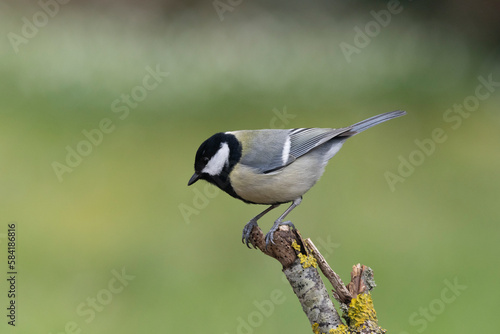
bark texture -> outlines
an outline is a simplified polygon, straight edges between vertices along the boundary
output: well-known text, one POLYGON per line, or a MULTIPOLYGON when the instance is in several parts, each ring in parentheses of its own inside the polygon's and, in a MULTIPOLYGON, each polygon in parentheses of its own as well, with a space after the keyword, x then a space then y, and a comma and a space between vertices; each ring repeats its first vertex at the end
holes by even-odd
POLYGON ((287 278, 301 305, 304 312, 309 320, 313 333, 317 334, 328 333, 334 334, 361 333, 365 334, 374 333, 385 333, 386 331, 379 326, 370 291, 375 287, 372 268, 358 264, 354 266, 351 275, 351 282, 346 286, 339 277, 328 264, 314 244, 310 239, 303 240, 298 230, 290 230, 288 226, 282 226, 274 234, 274 243, 266 248, 264 235, 258 226, 253 228, 250 239, 254 246, 265 254, 278 260, 283 265, 283 272, 287 278), (317 270, 318 266, 333 286, 333 296, 338 302, 343 313, 344 323, 340 317, 317 270))

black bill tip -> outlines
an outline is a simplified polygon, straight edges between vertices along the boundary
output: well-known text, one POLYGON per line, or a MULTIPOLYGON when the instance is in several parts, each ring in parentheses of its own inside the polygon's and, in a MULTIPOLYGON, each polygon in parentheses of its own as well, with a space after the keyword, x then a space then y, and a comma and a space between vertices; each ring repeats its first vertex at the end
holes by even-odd
POLYGON ((188 186, 192 185, 193 184, 198 180, 199 180, 200 176, 201 175, 195 172, 188 182, 188 186))

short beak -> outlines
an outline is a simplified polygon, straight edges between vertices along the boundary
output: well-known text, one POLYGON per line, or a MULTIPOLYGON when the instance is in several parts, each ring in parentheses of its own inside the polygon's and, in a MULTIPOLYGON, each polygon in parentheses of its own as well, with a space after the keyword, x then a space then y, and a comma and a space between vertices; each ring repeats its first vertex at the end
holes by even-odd
POLYGON ((188 187, 189 186, 193 184, 200 178, 200 174, 199 174, 195 172, 191 178, 190 179, 188 183, 188 187))

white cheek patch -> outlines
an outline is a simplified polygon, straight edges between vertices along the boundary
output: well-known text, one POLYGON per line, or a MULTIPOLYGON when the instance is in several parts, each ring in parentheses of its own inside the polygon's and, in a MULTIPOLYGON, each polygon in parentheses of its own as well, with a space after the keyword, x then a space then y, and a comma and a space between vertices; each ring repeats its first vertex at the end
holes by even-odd
POLYGON ((288 136, 285 142, 282 153, 282 161, 283 165, 286 165, 288 161, 289 157, 290 150, 291 146, 291 141, 290 136, 288 136))
POLYGON ((229 164, 229 146, 226 142, 222 143, 220 148, 214 156, 210 159, 205 167, 202 172, 213 176, 218 175, 221 173, 225 165, 229 164))

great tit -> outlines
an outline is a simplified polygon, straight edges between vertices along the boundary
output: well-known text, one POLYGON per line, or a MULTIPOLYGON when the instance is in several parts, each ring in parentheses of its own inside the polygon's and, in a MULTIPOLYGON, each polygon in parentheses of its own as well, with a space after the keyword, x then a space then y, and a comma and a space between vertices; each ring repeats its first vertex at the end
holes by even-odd
POLYGON ((303 195, 319 180, 328 162, 340 149, 347 139, 371 127, 391 119, 405 115, 405 111, 398 110, 378 115, 344 128, 314 128, 243 130, 216 133, 201 144, 195 156, 194 173, 187 185, 191 185, 201 178, 215 185, 230 195, 247 203, 271 205, 268 208, 250 220, 243 229, 242 241, 249 247, 249 239, 251 231, 261 217, 282 203, 293 202, 275 222, 265 238, 266 244, 273 243, 273 235, 280 225, 288 225, 295 228, 290 221, 282 221, 290 212, 301 203, 303 195))

